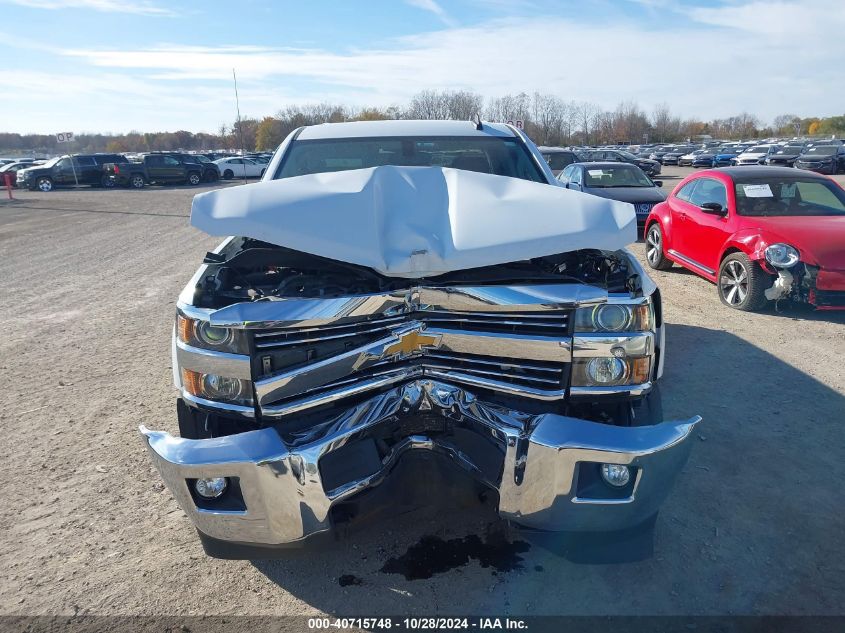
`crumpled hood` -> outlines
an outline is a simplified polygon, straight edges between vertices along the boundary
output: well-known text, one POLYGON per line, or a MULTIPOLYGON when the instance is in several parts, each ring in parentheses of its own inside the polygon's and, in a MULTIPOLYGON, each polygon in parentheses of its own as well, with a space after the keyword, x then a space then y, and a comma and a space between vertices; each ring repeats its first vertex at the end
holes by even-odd
POLYGON ((192 204, 191 224, 213 236, 236 235, 250 237, 308 253, 372 268, 383 275, 417 278, 583 249, 617 250, 636 240, 636 218, 633 206, 542 183, 448 168, 379 166, 374 168, 308 175, 234 187, 198 194, 192 204))

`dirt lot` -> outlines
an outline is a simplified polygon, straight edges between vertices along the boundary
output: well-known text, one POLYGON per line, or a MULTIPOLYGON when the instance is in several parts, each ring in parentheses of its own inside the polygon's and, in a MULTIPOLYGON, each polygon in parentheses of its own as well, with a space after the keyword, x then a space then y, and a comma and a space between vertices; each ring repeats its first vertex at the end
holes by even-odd
MULTIPOLYGON (((220 561, 206 558, 190 525, 153 470, 137 431, 138 424, 176 430, 169 348, 175 297, 216 240, 189 227, 188 216, 193 189, 148 189, 141 191, 80 190, 45 193, 18 192, 18 202, 0 204, 0 324, 0 367, 6 377, 0 399, 2 477, 0 527, 0 614, 296 614, 324 612, 339 615, 484 613, 545 614, 845 614, 845 515, 843 508, 845 393, 845 317, 798 309, 760 314, 737 313, 722 306, 711 283, 676 269, 655 275, 665 299, 669 350, 663 390, 665 413, 673 417, 703 416, 691 459, 658 519, 654 557, 638 564, 599 566, 575 565, 536 545, 521 553, 512 572, 481 567, 475 560, 421 581, 379 571, 389 558, 400 556, 427 534, 452 539, 483 532, 491 515, 467 509, 411 513, 318 550, 293 552, 288 560, 270 562, 220 561), (341 587, 341 576, 359 583, 341 587)), ((666 168, 663 179, 668 189, 686 169, 666 168)))

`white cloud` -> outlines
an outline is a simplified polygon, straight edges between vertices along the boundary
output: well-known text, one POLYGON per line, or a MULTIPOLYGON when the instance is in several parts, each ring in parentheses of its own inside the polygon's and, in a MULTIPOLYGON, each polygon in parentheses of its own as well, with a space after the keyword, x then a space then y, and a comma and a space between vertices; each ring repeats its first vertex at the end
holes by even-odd
MULTIPOLYGON (((782 36, 794 42, 796 38, 819 36, 825 35, 842 39, 845 26, 845 12, 842 0, 814 0, 801 2, 777 0, 758 0, 741 4, 732 4, 714 7, 701 7, 690 9, 686 12, 693 20, 705 24, 740 31, 775 37, 782 36)), ((781 46, 789 46, 783 40, 781 46)))
MULTIPOLYGON (((105 88, 115 101, 122 89, 128 96, 120 109, 103 110, 101 128, 119 130, 131 127, 173 128, 185 115, 178 109, 185 100, 193 101, 191 129, 213 129, 222 121, 231 119, 231 68, 237 69, 243 113, 258 116, 271 114, 287 104, 328 100, 355 105, 400 105, 421 89, 470 89, 491 97, 511 92, 540 90, 568 100, 593 101, 610 110, 622 101, 634 100, 647 109, 666 101, 677 114, 708 119, 749 111, 767 119, 786 111, 804 116, 840 114, 845 95, 839 60, 845 58, 845 39, 833 33, 845 33, 844 14, 835 10, 841 0, 823 0, 788 4, 778 0, 756 0, 701 9, 677 10, 670 26, 660 28, 658 21, 640 25, 630 20, 596 23, 576 18, 543 16, 492 20, 473 26, 451 28, 397 39, 340 53, 318 48, 275 48, 255 46, 190 46, 167 44, 141 49, 124 48, 109 50, 90 48, 58 51, 72 60, 80 75, 93 72, 96 80, 79 79, 79 88, 96 101, 104 77, 125 77, 105 88), (783 23, 791 23, 797 35, 777 35, 783 23)), ((28 113, 46 106, 24 84, 17 90, 6 89, 0 119, 8 125, 29 126, 28 113)), ((97 122, 85 124, 95 130, 97 122)))
POLYGON ((5 0, 9 3, 32 8, 52 10, 61 9, 87 9, 104 12, 121 13, 155 16, 172 16, 177 14, 173 11, 157 5, 147 0, 12 0, 5 0))
POLYGON ((438 17, 442 22, 448 26, 454 26, 455 22, 454 21, 436 0, 404 0, 407 4, 431 13, 438 17))

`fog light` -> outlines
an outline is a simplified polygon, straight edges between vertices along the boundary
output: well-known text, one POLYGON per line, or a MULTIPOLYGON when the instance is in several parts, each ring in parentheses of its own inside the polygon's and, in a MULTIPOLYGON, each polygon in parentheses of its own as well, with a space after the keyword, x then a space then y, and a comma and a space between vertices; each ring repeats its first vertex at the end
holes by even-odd
POLYGON ((614 464, 601 464, 601 471, 602 477, 609 485, 620 488, 626 486, 630 480, 630 470, 627 466, 614 464))
POLYGON ((197 479, 194 485, 196 491, 202 498, 209 499, 215 499, 220 497, 227 489, 227 482, 226 478, 220 477, 215 477, 213 478, 205 478, 197 479))

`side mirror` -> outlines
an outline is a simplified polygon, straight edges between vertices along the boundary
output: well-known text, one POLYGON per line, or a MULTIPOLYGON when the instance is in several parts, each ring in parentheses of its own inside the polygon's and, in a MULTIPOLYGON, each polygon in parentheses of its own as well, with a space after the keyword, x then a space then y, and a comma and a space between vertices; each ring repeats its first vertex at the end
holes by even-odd
POLYGON ((706 213, 714 215, 723 216, 727 216, 727 209, 723 208, 721 204, 716 202, 709 202, 702 204, 700 208, 706 213))
POLYGON ((656 187, 662 187, 663 185, 663 181, 658 180, 654 180, 653 183, 656 187))

